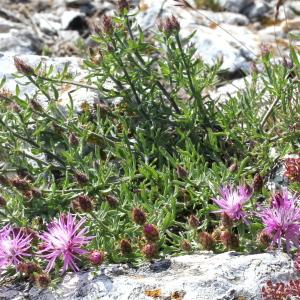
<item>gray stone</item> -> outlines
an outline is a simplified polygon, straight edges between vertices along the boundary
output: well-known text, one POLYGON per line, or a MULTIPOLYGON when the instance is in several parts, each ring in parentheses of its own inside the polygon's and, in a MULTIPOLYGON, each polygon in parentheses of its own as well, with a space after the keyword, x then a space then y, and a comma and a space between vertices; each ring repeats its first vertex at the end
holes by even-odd
POLYGON ((273 17, 274 7, 270 3, 263 0, 257 0, 251 5, 247 7, 243 10, 243 12, 251 21, 255 21, 260 20, 267 17, 273 17))
MULTIPOLYGON (((281 253, 266 253, 251 255, 242 255, 232 252, 215 255, 209 252, 203 252, 198 254, 177 257, 170 259, 170 266, 161 270, 152 271, 150 266, 144 265, 137 269, 132 269, 127 267, 110 265, 103 267, 98 271, 93 272, 67 273, 60 284, 54 289, 40 290, 32 287, 29 291, 29 299, 34 300, 68 299, 94 300, 98 299, 105 300, 149 300, 154 298, 147 296, 155 290, 161 295, 156 299, 176 299, 197 300, 232 300, 236 299, 261 300, 261 288, 268 280, 277 281, 288 281, 296 277, 293 267, 293 262, 287 254, 281 253), (115 268, 123 271, 114 273, 115 268)), ((22 299, 23 293, 17 286, 1 287, 0 292, 4 299, 22 299)))
POLYGON ((69 29, 70 26, 74 20, 79 19, 84 19, 85 17, 86 16, 82 13, 78 11, 72 10, 68 11, 64 11, 61 17, 62 30, 63 29, 69 29))
POLYGON ((219 6, 227 11, 238 13, 242 13, 247 7, 251 6, 254 2, 253 0, 218 0, 217 2, 219 6))
POLYGON ((81 5, 88 4, 94 1, 90 0, 65 0, 66 5, 81 5))

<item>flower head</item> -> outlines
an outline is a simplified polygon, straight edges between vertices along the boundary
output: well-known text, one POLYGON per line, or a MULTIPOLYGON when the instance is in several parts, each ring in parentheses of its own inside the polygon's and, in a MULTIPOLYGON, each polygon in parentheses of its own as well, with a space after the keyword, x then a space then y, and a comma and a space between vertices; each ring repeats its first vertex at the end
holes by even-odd
POLYGON ((78 271, 79 269, 75 262, 75 258, 79 255, 86 254, 89 252, 81 248, 88 244, 93 237, 88 237, 85 235, 87 231, 87 227, 81 228, 85 221, 84 217, 77 223, 74 217, 69 213, 66 215, 61 215, 59 219, 54 221, 48 225, 48 231, 42 233, 40 237, 43 242, 40 248, 40 254, 49 261, 45 271, 49 271, 53 268, 55 261, 59 258, 63 258, 64 263, 63 268, 63 273, 70 267, 74 271, 78 271))
POLYGON ((221 188, 220 193, 221 197, 212 200, 222 209, 216 212, 221 212, 226 214, 230 219, 237 220, 242 219, 246 221, 245 217, 245 213, 243 210, 243 204, 249 200, 252 194, 252 190, 249 186, 245 185, 246 186, 240 186, 235 189, 229 185, 221 188))
POLYGON ((30 255, 28 252, 31 246, 31 242, 32 238, 31 235, 27 235, 22 231, 19 230, 16 234, 11 226, 8 225, 0 230, 0 269, 12 264, 16 266, 21 262, 23 258, 30 255))
POLYGON ((298 200, 295 196, 289 195, 288 191, 284 190, 280 196, 276 194, 270 208, 267 208, 258 214, 265 226, 266 226, 265 231, 273 236, 272 244, 277 243, 280 248, 283 240, 284 239, 286 243, 286 248, 288 252, 293 244, 297 248, 299 248, 300 228, 300 209, 296 203, 298 200))
POLYGON ((89 261, 90 259, 91 264, 96 265, 101 265, 103 263, 105 256, 104 252, 103 251, 95 250, 91 252, 89 256, 89 261))

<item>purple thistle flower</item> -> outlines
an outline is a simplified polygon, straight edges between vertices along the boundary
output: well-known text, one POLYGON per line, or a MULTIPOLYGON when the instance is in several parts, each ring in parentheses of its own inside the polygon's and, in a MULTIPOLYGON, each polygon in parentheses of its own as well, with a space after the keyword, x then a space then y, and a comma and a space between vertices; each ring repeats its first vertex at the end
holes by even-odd
POLYGON ((299 248, 300 228, 300 209, 297 205, 298 198, 293 195, 289 195, 288 190, 286 189, 280 194, 282 195, 275 194, 270 208, 267 208, 258 214, 265 226, 266 226, 265 231, 273 236, 272 245, 277 244, 280 249, 282 243, 282 239, 285 239, 287 252, 289 252, 293 244, 297 248, 299 248))
POLYGON ((32 256, 28 252, 31 246, 31 242, 32 238, 31 235, 27 235, 20 230, 16 234, 11 226, 9 224, 0 230, 0 270, 10 265, 17 266, 21 262, 23 258, 27 256, 32 256))
POLYGON ((63 258, 64 265, 63 266, 63 273, 70 267, 74 271, 78 271, 79 269, 75 262, 75 258, 79 255, 87 254, 89 252, 81 248, 88 244, 93 237, 88 237, 85 235, 88 229, 85 227, 81 229, 79 228, 85 223, 85 219, 83 218, 77 223, 75 218, 69 213, 66 215, 61 215, 58 220, 54 221, 48 225, 48 231, 44 232, 40 235, 41 240, 43 241, 41 249, 39 252, 45 258, 49 261, 45 271, 49 272, 54 266, 55 261, 59 258, 63 258))
POLYGON ((226 214, 230 218, 234 220, 238 220, 243 219, 247 224, 248 222, 245 217, 246 215, 243 209, 243 204, 248 201, 251 197, 252 193, 252 189, 247 185, 239 186, 235 189, 232 185, 228 185, 220 188, 220 193, 221 197, 216 198, 212 199, 221 209, 215 212, 220 212, 226 214))

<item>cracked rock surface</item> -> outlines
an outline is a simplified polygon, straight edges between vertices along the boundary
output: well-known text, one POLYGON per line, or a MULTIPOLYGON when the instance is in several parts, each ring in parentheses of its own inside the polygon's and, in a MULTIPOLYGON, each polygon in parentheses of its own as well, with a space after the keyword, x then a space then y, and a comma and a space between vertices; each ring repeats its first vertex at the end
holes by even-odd
POLYGON ((154 299, 213 300, 235 300, 239 299, 256 300, 261 300, 261 287, 269 280, 276 281, 287 281, 295 278, 292 261, 288 255, 283 253, 267 253, 248 255, 241 255, 234 252, 219 254, 213 254, 209 252, 202 252, 198 254, 181 256, 143 265, 139 268, 133 268, 126 265, 113 265, 103 266, 100 270, 92 272, 67 273, 60 284, 54 289, 42 290, 22 284, 13 286, 0 287, 0 299, 13 299, 18 300, 22 299, 43 300, 57 299, 64 300, 80 299, 93 300, 99 299, 104 300, 123 300, 127 299, 134 300, 154 299))

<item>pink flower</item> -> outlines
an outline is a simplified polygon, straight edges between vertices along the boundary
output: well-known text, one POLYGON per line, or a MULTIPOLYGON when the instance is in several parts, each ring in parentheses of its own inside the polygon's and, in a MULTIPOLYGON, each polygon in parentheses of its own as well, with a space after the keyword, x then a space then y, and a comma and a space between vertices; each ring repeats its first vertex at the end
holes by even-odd
POLYGON ((78 258, 78 254, 79 255, 90 253, 89 252, 81 248, 88 244, 93 237, 86 237, 87 228, 79 228, 84 224, 85 220, 83 217, 77 224, 74 217, 69 213, 66 215, 61 215, 59 219, 54 221, 48 225, 48 231, 42 233, 40 237, 43 242, 39 252, 45 258, 49 261, 45 271, 49 272, 54 266, 56 259, 62 258, 64 263, 63 268, 63 273, 70 267, 74 271, 78 271, 79 269, 75 262, 75 258, 78 258))
POLYGON ((296 204, 299 199, 292 195, 290 195, 286 189, 280 194, 274 195, 272 203, 270 208, 265 208, 262 212, 258 213, 258 217, 259 216, 266 227, 265 231, 273 235, 273 239, 272 244, 278 243, 278 247, 281 247, 282 239, 285 239, 287 252, 289 252, 293 244, 297 248, 299 248, 300 228, 300 209, 296 204))
POLYGON ((23 258, 27 256, 32 256, 27 252, 31 246, 31 239, 32 241, 31 235, 27 235, 23 232, 19 230, 17 234, 16 234, 11 226, 8 225, 0 230, 0 269, 8 266, 12 264, 15 266, 21 262, 23 258))
POLYGON ((251 197, 252 193, 252 189, 248 186, 240 186, 235 189, 230 185, 221 188, 220 193, 221 197, 212 200, 221 208, 218 212, 224 213, 232 219, 235 220, 243 219, 246 223, 247 221, 245 217, 246 215, 243 209, 243 204, 248 201, 251 197))

